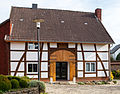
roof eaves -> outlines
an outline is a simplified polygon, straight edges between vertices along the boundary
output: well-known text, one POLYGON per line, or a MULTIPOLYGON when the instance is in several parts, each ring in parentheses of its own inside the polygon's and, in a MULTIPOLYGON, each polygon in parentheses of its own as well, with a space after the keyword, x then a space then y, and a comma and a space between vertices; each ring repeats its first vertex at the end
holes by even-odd
MULTIPOLYGON (((65 43, 91 43, 104 44, 113 44, 110 42, 89 42, 75 41, 60 41, 56 40, 58 41, 54 40, 39 40, 42 42, 58 42, 62 43, 60 42, 65 43)), ((23 39, 7 39, 6 37, 5 41, 10 42, 14 41, 15 42, 37 42, 37 40, 29 40, 25 39, 27 40, 23 39)))

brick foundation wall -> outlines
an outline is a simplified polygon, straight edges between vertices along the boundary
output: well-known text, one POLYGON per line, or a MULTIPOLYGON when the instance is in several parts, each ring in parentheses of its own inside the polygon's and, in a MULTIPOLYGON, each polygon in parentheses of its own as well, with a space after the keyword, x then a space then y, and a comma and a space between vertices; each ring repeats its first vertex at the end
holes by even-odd
POLYGON ((118 70, 119 69, 120 71, 120 61, 114 61, 112 62, 111 63, 111 71, 116 70, 118 70))
POLYGON ((34 88, 28 88, 15 91, 11 92, 4 93, 7 94, 39 94, 38 87, 34 88))

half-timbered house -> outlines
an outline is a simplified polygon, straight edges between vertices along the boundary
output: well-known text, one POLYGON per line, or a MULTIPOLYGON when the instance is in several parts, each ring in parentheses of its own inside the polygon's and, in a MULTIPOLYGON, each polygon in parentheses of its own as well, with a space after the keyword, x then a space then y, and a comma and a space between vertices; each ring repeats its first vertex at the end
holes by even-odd
MULTIPOLYGON (((101 22, 101 9, 97 9, 96 8, 95 13, 89 12, 71 11, 67 10, 49 9, 45 9, 37 8, 34 4, 34 7, 32 8, 12 7, 10 16, 10 20, 7 21, 10 22, 9 29, 9 33, 4 36, 5 43, 9 43, 9 53, 5 53, 5 54, 9 54, 9 59, 6 59, 8 63, 6 66, 8 67, 8 73, 9 75, 20 76, 28 76, 28 77, 37 79, 38 77, 38 60, 37 56, 38 56, 37 52, 38 52, 37 36, 37 32, 36 23, 33 22, 33 20, 38 19, 44 19, 44 21, 41 25, 39 34, 40 48, 40 80, 43 81, 48 81, 52 80, 55 81, 60 80, 64 80, 73 81, 74 78, 77 81, 104 80, 108 80, 110 76, 110 44, 114 43, 112 39, 101 22)), ((0 66, 4 67, 3 63, 0 62, 1 64, 0 66)), ((6 57, 2 57, 0 58, 4 58, 6 57)))

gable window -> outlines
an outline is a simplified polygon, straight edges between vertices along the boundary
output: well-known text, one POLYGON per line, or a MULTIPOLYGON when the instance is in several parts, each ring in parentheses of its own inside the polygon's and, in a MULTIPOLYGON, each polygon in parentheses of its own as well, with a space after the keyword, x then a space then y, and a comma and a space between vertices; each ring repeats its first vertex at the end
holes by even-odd
POLYGON ((96 70, 96 62, 86 62, 86 66, 85 64, 86 68, 86 72, 95 72, 96 70))
POLYGON ((32 50, 37 49, 38 49, 38 43, 28 43, 28 49, 32 50))
POLYGON ((27 68, 27 72, 30 73, 37 73, 38 71, 38 64, 36 63, 28 63, 27 68))

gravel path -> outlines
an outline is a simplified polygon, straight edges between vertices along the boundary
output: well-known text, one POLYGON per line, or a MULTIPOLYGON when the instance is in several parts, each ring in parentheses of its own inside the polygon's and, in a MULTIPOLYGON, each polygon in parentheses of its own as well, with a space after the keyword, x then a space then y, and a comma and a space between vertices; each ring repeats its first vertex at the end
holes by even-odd
POLYGON ((46 92, 49 94, 120 94, 120 85, 119 84, 115 85, 76 85, 78 84, 74 85, 67 85, 53 84, 48 84, 47 82, 46 87, 46 92))

